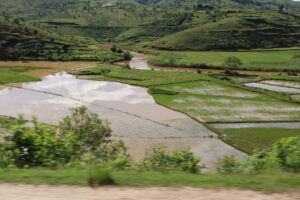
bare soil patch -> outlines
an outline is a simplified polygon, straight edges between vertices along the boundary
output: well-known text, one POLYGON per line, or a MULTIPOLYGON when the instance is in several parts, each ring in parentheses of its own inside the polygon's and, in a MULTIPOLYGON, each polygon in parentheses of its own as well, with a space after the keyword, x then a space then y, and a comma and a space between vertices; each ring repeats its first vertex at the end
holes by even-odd
POLYGON ((0 187, 1 200, 84 200, 150 200, 226 200, 299 200, 300 196, 300 192, 288 194, 265 193, 247 190, 227 189, 217 190, 188 187, 179 188, 159 187, 147 187, 143 188, 129 187, 108 187, 96 188, 73 186, 56 186, 40 185, 38 186, 21 184, 17 185, 13 184, 1 184, 0 187))

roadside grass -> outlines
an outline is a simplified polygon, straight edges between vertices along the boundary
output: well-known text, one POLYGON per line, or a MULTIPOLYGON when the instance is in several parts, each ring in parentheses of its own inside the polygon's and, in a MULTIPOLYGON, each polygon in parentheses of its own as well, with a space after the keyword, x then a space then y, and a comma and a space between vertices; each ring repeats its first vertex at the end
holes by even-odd
MULTIPOLYGON (((131 171, 113 171, 112 176, 118 186, 166 186, 177 187, 188 186, 219 189, 226 188, 233 188, 248 189, 266 191, 279 192, 296 191, 300 189, 300 174, 284 173, 273 173, 254 175, 237 174, 233 175, 213 174, 192 174, 173 171, 165 173, 155 172, 147 171, 149 172, 129 170, 131 171)), ((17 183, 40 184, 47 184, 58 185, 62 184, 79 185, 87 185, 87 169, 46 169, 42 168, 20 169, 11 168, 9 169, 0 169, 0 182, 17 183)))
POLYGON ((270 149, 273 143, 285 137, 289 137, 300 136, 300 129, 277 128, 227 128, 225 129, 214 129, 219 135, 219 137, 227 143, 243 151, 248 153, 252 153, 256 148, 265 149, 270 149))
POLYGON ((202 64, 206 65, 206 68, 213 68, 224 69, 226 68, 223 64, 226 58, 232 56, 236 56, 241 60, 243 64, 236 69, 245 70, 268 71, 276 71, 280 72, 285 71, 291 71, 300 72, 300 67, 299 69, 300 62, 300 58, 294 58, 294 55, 299 54, 300 51, 293 48, 289 50, 276 49, 272 50, 262 50, 226 52, 204 51, 164 51, 160 51, 159 55, 150 58, 149 63, 160 66, 186 67, 195 68, 202 64))

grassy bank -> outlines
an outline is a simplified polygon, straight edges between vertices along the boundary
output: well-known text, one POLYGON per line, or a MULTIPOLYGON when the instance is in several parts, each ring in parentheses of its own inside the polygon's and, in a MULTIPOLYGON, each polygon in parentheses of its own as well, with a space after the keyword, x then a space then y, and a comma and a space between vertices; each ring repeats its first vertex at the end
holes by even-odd
POLYGON ((22 73, 27 72, 33 70, 41 69, 42 68, 25 67, 21 67, 15 66, 17 67, 0 67, 0 84, 14 83, 21 82, 27 82, 38 81, 41 79, 21 74, 22 73))
POLYGON ((277 128, 234 128, 230 129, 220 129, 216 131, 219 132, 220 138, 221 138, 229 144, 240 149, 245 152, 250 153, 257 148, 268 149, 270 149, 273 143, 278 140, 285 137, 289 137, 300 136, 300 129, 277 128))
POLYGON ((243 64, 236 69, 245 70, 268 71, 276 71, 280 72, 285 71, 289 71, 300 72, 300 59, 293 56, 300 54, 300 49, 291 48, 284 50, 280 49, 266 50, 248 51, 238 52, 240 51, 230 52, 225 52, 203 51, 198 52, 190 51, 180 51, 169 52, 163 51, 157 56, 153 57, 149 59, 149 63, 160 66, 173 67, 203 68, 223 69, 227 68, 223 64, 226 58, 232 56, 236 56, 241 60, 243 64))
MULTIPOLYGON (((267 191, 291 191, 300 189, 300 174, 281 173, 274 176, 274 174, 254 175, 233 175, 211 174, 201 174, 197 175, 180 172, 170 172, 166 173, 152 172, 122 171, 115 171, 111 173, 114 180, 115 180, 117 185, 124 186, 189 186, 209 188, 233 188, 249 189, 267 191)), ((87 169, 61 169, 55 170, 39 168, 40 169, 0 169, 0 182, 19 183, 42 184, 60 184, 83 185, 87 185, 87 169)))

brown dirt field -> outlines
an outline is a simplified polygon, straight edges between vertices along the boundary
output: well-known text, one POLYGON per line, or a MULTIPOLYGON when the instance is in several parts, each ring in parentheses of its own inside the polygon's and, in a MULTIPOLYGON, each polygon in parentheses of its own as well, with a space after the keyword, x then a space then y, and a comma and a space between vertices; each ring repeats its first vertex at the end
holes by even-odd
POLYGON ((265 193, 247 190, 227 189, 217 190, 186 187, 179 188, 159 187, 106 187, 96 188, 73 186, 57 186, 39 185, 39 186, 20 184, 0 184, 0 188, 1 200, 155 200, 229 200, 300 200, 300 193, 282 194, 272 193, 265 193))

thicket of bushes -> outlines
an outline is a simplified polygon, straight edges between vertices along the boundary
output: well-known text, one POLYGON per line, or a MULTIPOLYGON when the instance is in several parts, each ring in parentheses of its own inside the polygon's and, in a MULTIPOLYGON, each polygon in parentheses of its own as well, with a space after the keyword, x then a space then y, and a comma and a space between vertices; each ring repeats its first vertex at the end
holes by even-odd
MULTIPOLYGON (((27 168, 34 167, 46 167, 55 168, 64 167, 79 168, 91 166, 89 171, 88 180, 91 185, 114 184, 114 180, 111 176, 111 170, 125 170, 132 169, 162 171, 183 171, 191 173, 200 173, 205 166, 200 164, 201 159, 195 156, 189 149, 168 153, 164 147, 158 146, 147 152, 143 160, 137 164, 132 161, 127 153, 126 147, 122 141, 116 141, 111 138, 111 129, 108 122, 100 119, 96 113, 89 112, 86 107, 81 107, 72 109, 71 114, 63 119, 61 123, 56 127, 40 123, 34 118, 30 121, 26 121, 21 115, 17 120, 13 120, 9 126, 6 122, 7 133, 0 143, 0 167, 4 168, 9 167, 27 168)), ((262 150, 257 151, 252 154, 241 159, 230 157, 225 157, 219 161, 219 172, 227 174, 244 173, 261 173, 272 170, 278 170, 292 172, 296 173, 300 172, 300 137, 283 138, 274 144, 270 151, 262 150)))

